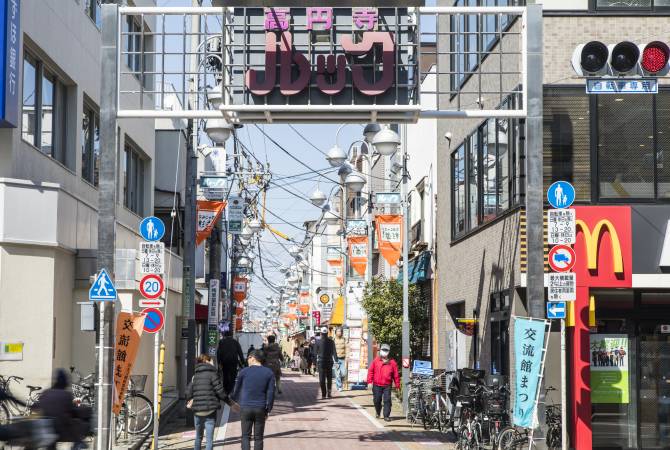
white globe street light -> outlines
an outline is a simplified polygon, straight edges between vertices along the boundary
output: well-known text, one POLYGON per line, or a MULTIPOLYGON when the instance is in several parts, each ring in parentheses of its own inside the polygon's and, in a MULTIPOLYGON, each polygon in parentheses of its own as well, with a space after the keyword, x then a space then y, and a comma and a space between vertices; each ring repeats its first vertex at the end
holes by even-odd
POLYGON ((325 193, 323 192, 317 187, 315 191, 311 194, 310 199, 310 200, 314 205, 318 207, 322 207, 326 202, 327 201, 327 197, 325 193))
POLYGON ((336 145, 330 149, 326 157, 327 160, 332 167, 338 167, 342 165, 346 161, 347 157, 347 153, 343 149, 336 145))
POLYGON ((248 224, 244 224, 240 233, 240 238, 248 240, 253 236, 254 232, 253 231, 248 224))
POLYGON ((359 172, 353 172, 346 176, 344 183, 352 192, 357 193, 361 192, 366 183, 365 179, 359 172))
POLYGON ((298 246, 294 245, 289 248, 289 254, 294 258, 301 253, 301 249, 298 246))
POLYGON ((346 178, 348 175, 354 171, 353 166, 348 162, 344 162, 340 167, 338 171, 338 176, 342 179, 346 178))
POLYGON ((247 257, 243 256, 237 260, 237 266, 241 268, 248 268, 250 265, 250 261, 247 257))
POLYGON ((329 210, 324 213, 324 220, 329 224, 334 224, 338 222, 340 218, 331 210, 329 210))
POLYGON ((381 131, 381 127, 376 123, 370 123, 365 126, 363 133, 366 142, 371 143, 375 135, 380 131, 381 131))
POLYGON ((223 87, 221 82, 214 87, 207 90, 207 98, 210 104, 212 105, 213 109, 218 110, 223 102, 223 87))
POLYGON ((221 118, 219 119, 208 119, 205 126, 205 130, 210 139, 216 143, 223 144, 230 136, 235 125, 228 123, 225 119, 221 118))
POLYGON ((387 156, 393 155, 398 149, 401 143, 400 138, 396 132, 386 126, 376 134, 372 140, 372 144, 377 152, 381 155, 387 156))

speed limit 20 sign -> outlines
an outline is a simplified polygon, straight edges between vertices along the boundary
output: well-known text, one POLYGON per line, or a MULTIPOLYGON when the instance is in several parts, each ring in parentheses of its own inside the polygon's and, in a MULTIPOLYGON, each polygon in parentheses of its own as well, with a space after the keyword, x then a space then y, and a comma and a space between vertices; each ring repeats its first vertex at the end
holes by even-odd
POLYGON ((164 284, 163 280, 161 276, 156 274, 148 274, 143 277, 140 282, 140 291, 143 296, 148 299, 155 299, 159 297, 163 294, 164 290, 164 284))

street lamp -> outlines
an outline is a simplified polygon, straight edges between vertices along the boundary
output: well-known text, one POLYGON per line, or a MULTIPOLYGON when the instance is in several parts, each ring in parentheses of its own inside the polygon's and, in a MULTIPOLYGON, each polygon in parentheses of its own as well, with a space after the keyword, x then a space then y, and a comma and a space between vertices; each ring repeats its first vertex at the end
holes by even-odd
POLYGON ((249 258, 245 257, 247 256, 241 256, 237 261, 237 267, 244 268, 248 268, 250 265, 251 264, 249 258))
POLYGON ((221 82, 214 87, 207 90, 207 96, 208 102, 212 105, 213 109, 218 110, 223 102, 223 87, 221 82))
POLYGON ((310 199, 310 200, 315 206, 319 207, 323 207, 327 200, 327 198, 324 192, 323 192, 317 187, 315 191, 311 194, 310 199))
POLYGON ((344 181, 345 185, 354 193, 360 193, 366 184, 366 179, 360 173, 356 172, 352 172, 347 175, 344 181))
POLYGON ((253 218, 249 223, 249 227, 253 233, 257 233, 261 231, 263 228, 263 226, 260 220, 256 218, 253 218))
POLYGON ((221 144, 225 142, 230 136, 234 128, 233 124, 228 123, 225 119, 221 118, 215 119, 208 119, 205 126, 205 130, 209 138, 216 143, 221 144))
POLYGON ((327 161, 329 162, 332 167, 338 167, 342 165, 347 159, 347 153, 343 149, 336 145, 330 149, 326 157, 327 161))
POLYGON ((247 240, 251 239, 254 233, 253 231, 248 224, 245 224, 242 228, 240 235, 241 238, 247 240))
POLYGON ((390 156, 397 152, 401 142, 399 135, 394 131, 387 127, 385 127, 373 136, 372 144, 377 152, 381 155, 386 156, 390 156))
POLYGON ((301 253, 301 249, 298 246, 294 245, 289 248, 289 254, 294 258, 301 253))
POLYGON ((364 129, 363 134, 365 137, 365 141, 369 143, 371 143, 374 137, 381 129, 381 127, 376 123, 371 123, 367 125, 366 125, 364 129))

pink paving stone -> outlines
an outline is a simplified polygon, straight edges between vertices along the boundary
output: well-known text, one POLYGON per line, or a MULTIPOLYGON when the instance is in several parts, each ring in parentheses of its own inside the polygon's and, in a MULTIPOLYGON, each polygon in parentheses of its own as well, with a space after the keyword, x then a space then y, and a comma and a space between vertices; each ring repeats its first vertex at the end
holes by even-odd
MULTIPOLYGON (((334 390, 332 399, 320 400, 320 391, 317 377, 289 372, 285 372, 282 381, 283 393, 276 398, 274 408, 266 424, 264 447, 270 450, 292 449, 290 450, 315 449, 324 450, 367 449, 382 450, 389 449, 398 450, 399 446, 392 442, 393 436, 384 430, 376 427, 349 399, 347 392, 338 393, 334 390)), ((231 414, 227 428, 224 448, 241 448, 240 441, 241 432, 238 414, 231 414)))

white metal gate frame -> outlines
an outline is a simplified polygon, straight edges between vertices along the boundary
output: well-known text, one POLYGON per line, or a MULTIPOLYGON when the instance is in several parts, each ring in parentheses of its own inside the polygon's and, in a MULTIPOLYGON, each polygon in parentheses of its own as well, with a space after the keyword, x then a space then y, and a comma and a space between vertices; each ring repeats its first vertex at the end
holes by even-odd
MULTIPOLYGON (((502 48, 500 51, 501 59, 500 77, 501 83, 503 73, 519 74, 518 89, 506 95, 514 94, 520 98, 517 109, 505 109, 461 108, 460 97, 463 85, 452 91, 440 91, 440 76, 462 73, 452 71, 440 72, 438 63, 436 91, 420 93, 420 80, 417 84, 417 104, 411 105, 246 105, 233 104, 221 91, 224 100, 219 109, 183 108, 174 110, 142 108, 142 98, 145 93, 161 93, 161 107, 165 96, 164 86, 159 90, 122 91, 120 87, 122 76, 134 72, 122 71, 122 57, 137 53, 120 49, 117 53, 117 118, 224 119, 231 123, 252 123, 359 122, 377 122, 414 123, 420 118, 526 118, 528 111, 526 88, 528 84, 528 54, 527 11, 525 7, 420 7, 407 9, 414 13, 418 24, 422 16, 433 16, 436 21, 436 43, 440 36, 458 34, 467 37, 473 32, 461 31, 439 33, 439 22, 444 16, 477 15, 480 27, 482 15, 515 16, 521 19, 520 32, 514 34, 520 35, 520 72, 502 72, 502 48), (121 94, 140 94, 140 108, 122 108, 121 94), (457 98, 459 102, 456 109, 440 109, 440 100, 447 92, 451 93, 451 99, 457 98), (420 96, 435 95, 435 107, 422 107, 420 96), (310 120, 305 120, 306 115, 311 115, 310 120)), ((123 16, 140 16, 143 24, 144 16, 177 16, 219 16, 223 25, 234 8, 206 7, 134 7, 124 6, 118 8, 119 17, 117 34, 120 48, 123 37, 134 34, 122 31, 123 16)), ((443 53, 436 49, 436 58, 459 53, 452 49, 443 53)), ((482 50, 478 48, 476 52, 466 52, 479 56, 489 53, 492 49, 482 50)), ((502 46, 502 36, 510 33, 496 28, 502 46)), ((430 74, 419 71, 418 81, 430 74)), ((487 32, 477 30, 478 39, 487 32)), ((141 54, 159 54, 140 50, 141 54)), ((165 30, 163 30, 163 44, 165 41, 165 30)), ((468 75, 478 74, 469 70, 468 75)), ((181 34, 185 36, 189 34, 184 30, 181 34)), ((503 98, 502 85, 499 94, 503 98)), ((422 33, 419 28, 419 35, 432 33, 422 33)), ((481 84, 481 66, 479 76, 481 84)), ((496 72, 487 72, 488 76, 496 72)))

